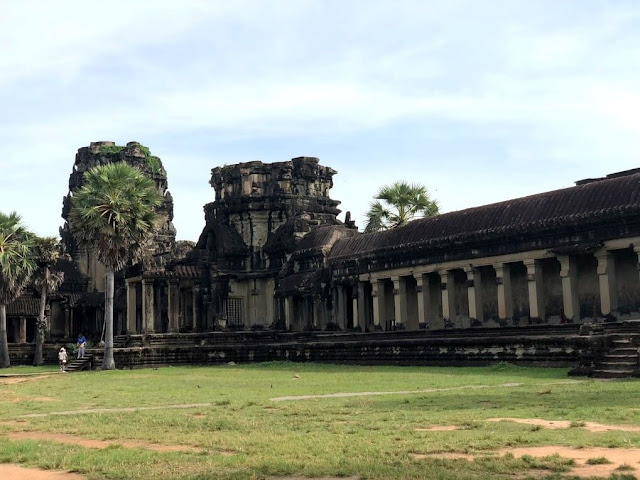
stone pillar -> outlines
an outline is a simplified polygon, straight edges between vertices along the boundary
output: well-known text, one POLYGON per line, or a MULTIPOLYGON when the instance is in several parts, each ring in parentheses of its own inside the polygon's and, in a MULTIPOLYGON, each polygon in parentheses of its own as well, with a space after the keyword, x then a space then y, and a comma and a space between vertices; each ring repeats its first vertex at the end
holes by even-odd
POLYGON ((580 308, 577 287, 577 267, 574 260, 567 255, 557 256, 561 266, 560 276, 561 276, 563 296, 563 308, 564 314, 568 319, 572 319, 575 317, 580 315, 580 308))
POLYGON ((337 295, 336 318, 336 322, 342 329, 346 329, 347 325, 347 314, 345 294, 343 285, 339 284, 336 287, 337 295))
MULTIPOLYGON (((453 325, 456 316, 455 305, 454 276, 453 271, 445 271, 441 273, 440 272, 441 280, 442 306, 443 318, 449 320, 453 325)), ((444 328, 444 323, 439 328, 444 328)))
POLYGON ((154 308, 155 304, 154 299, 154 285, 152 280, 144 279, 142 281, 142 306, 143 328, 143 333, 152 333, 155 331, 154 324, 154 317, 155 319, 154 308))
POLYGON ((199 323, 199 290, 200 290, 198 286, 194 285, 192 288, 192 331, 197 332, 199 323))
POLYGON ((26 338, 27 324, 26 326, 27 321, 25 317, 20 317, 19 322, 19 335, 18 342, 21 343, 26 343, 26 338))
POLYGON ((64 337, 67 338, 71 336, 71 311, 70 307, 66 306, 64 308, 64 337))
POLYGON ((137 333, 136 322, 136 305, 137 301, 136 294, 136 285, 131 281, 126 281, 127 309, 127 324, 126 329, 128 334, 133 334, 137 333))
POLYGON ((384 284, 377 279, 372 279, 372 292, 373 320, 374 326, 382 327, 382 321, 385 317, 385 309, 384 288, 384 284))
POLYGON ((177 279, 173 279, 167 281, 168 291, 168 332, 179 332, 179 283, 177 279))
POLYGON ((357 285, 357 301, 358 307, 357 324, 363 332, 366 331, 367 325, 367 309, 365 291, 365 282, 359 281, 357 285))
POLYGON ((285 326, 285 328, 288 332, 292 324, 293 320, 293 313, 292 309, 293 307, 293 303, 292 298, 287 296, 284 299, 285 326))
POLYGON ((464 270, 467 276, 467 287, 468 297, 469 315, 470 319, 475 319, 478 321, 482 322, 484 318, 481 291, 481 274, 479 269, 474 267, 466 267, 464 270))
POLYGON ((427 322, 426 315, 429 310, 429 283, 427 278, 426 292, 424 291, 425 289, 424 285, 425 275, 421 273, 414 273, 414 277, 416 281, 417 311, 418 309, 418 326, 427 322))
POLYGON ((618 305, 617 284, 615 265, 615 258, 612 251, 601 250, 594 254, 598 262, 597 270, 599 281, 599 285, 601 305, 601 310, 603 315, 611 314, 612 310, 617 310, 618 305))
POLYGON ((498 301, 498 314, 500 319, 512 318, 513 314, 513 308, 510 267, 506 264, 498 264, 494 266, 496 277, 498 301))
POLYGON ((402 324, 407 329, 407 323, 408 318, 407 311, 406 284, 406 279, 401 277, 392 277, 394 298, 394 317, 396 326, 402 324))
POLYGON ((529 302, 530 318, 538 318, 545 321, 546 316, 545 301, 544 296, 542 266, 540 260, 529 259, 531 260, 525 260, 524 263, 527 269, 527 275, 529 302))
POLYGON ((352 304, 353 314, 353 320, 352 320, 354 330, 359 324, 359 316, 358 293, 358 285, 356 285, 352 290, 351 300, 352 304))

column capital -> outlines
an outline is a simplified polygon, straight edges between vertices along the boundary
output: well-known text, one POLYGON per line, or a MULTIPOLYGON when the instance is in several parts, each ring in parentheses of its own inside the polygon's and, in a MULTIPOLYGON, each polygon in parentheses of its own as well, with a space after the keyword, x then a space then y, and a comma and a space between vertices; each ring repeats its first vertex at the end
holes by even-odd
POLYGON ((560 273, 561 278, 565 278, 575 273, 575 262, 573 258, 568 255, 558 255, 557 258, 561 266, 560 273))

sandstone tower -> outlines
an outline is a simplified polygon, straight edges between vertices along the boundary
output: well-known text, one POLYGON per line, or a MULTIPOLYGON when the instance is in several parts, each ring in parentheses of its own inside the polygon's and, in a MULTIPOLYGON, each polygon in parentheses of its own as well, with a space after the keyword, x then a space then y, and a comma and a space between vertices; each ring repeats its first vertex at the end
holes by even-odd
POLYGON ((109 141, 93 142, 87 147, 83 147, 78 150, 72 172, 69 179, 69 192, 63 199, 62 217, 66 221, 60 230, 60 234, 67 251, 77 264, 81 273, 89 277, 89 291, 104 291, 105 267, 98 261, 94 252, 78 246, 69 224, 69 216, 71 209, 71 198, 74 192, 84 184, 84 173, 95 166, 118 162, 125 162, 140 169, 155 181, 156 187, 164 200, 158 210, 161 220, 160 227, 154 238, 151 256, 145 263, 152 268, 160 268, 164 262, 164 258, 171 250, 175 242, 176 231, 172 223, 173 217, 173 200, 170 193, 167 189, 167 175, 160 159, 151 155, 149 149, 136 142, 130 142, 125 146, 117 146, 114 142, 109 141))

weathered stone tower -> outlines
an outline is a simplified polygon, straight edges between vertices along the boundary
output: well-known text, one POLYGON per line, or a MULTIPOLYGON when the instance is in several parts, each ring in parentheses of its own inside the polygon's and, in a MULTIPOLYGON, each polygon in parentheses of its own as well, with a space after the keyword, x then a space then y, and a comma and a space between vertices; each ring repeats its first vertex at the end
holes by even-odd
POLYGON ((93 251, 78 247, 69 224, 69 215, 72 207, 71 200, 72 194, 84 184, 84 173, 95 166, 118 162, 125 162, 140 169, 155 181, 156 186, 164 200, 158 211, 161 218, 160 227, 154 238, 151 255, 147 262, 151 268, 161 268, 164 262, 164 258, 171 250, 175 242, 176 231, 172 223, 173 217, 173 200, 170 193, 167 189, 167 175, 160 159, 151 155, 149 149, 136 142, 130 142, 125 146, 117 146, 114 142, 107 141, 93 142, 87 147, 83 147, 78 150, 73 168, 69 181, 69 192, 63 199, 63 205, 62 216, 65 221, 64 225, 60 230, 60 234, 67 251, 77 264, 81 273, 89 277, 89 291, 104 291, 105 268, 98 260, 93 251))
POLYGON ((214 326, 216 321, 229 326, 269 325, 280 317, 274 298, 275 285, 277 275, 302 238, 313 229, 321 225, 338 225, 339 202, 329 197, 333 177, 337 171, 321 165, 316 157, 299 157, 287 162, 267 164, 257 161, 213 168, 210 184, 215 188, 215 201, 204 206, 206 225, 195 248, 206 266, 203 273, 207 278, 201 284, 209 286, 203 293, 202 300, 208 328, 214 326))

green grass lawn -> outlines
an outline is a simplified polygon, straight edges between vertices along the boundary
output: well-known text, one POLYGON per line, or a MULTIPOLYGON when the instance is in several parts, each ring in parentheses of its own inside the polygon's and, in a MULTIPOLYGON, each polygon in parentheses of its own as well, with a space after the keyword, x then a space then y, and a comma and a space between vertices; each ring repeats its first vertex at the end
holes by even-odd
MULTIPOLYGON (((564 369, 533 369, 502 365, 486 368, 369 367, 280 363, 207 367, 178 367, 142 370, 56 374, 18 383, 0 384, 0 462, 79 472, 91 478, 132 478, 237 479, 276 476, 357 476, 362 479, 411 478, 457 479, 470 478, 568 478, 569 462, 557 456, 543 459, 509 456, 484 456, 473 461, 412 456, 442 452, 485 453, 508 447, 546 445, 620 447, 640 447, 640 432, 613 431, 595 434, 581 427, 586 422, 640 425, 640 381, 596 381, 568 378, 564 369), (9 433, 24 431, 65 433, 90 439, 113 440, 115 444, 103 450, 47 440, 17 440, 8 438, 9 433), (486 422, 491 417, 514 417, 572 421, 572 428, 554 430, 509 422, 486 422), (410 392, 406 394, 272 401, 274 397, 352 392, 380 392, 410 392), (127 441, 132 442, 191 446, 192 450, 162 452, 116 445, 127 441), (29 415, 92 409, 116 409, 141 406, 141 410, 23 417, 29 415), (462 427, 454 431, 420 431, 435 425, 462 427), (145 409, 186 404, 208 404, 187 409, 145 409)), ((612 478, 635 478, 630 470, 612 478)), ((0 374, 27 371, 13 367, 0 374)))

